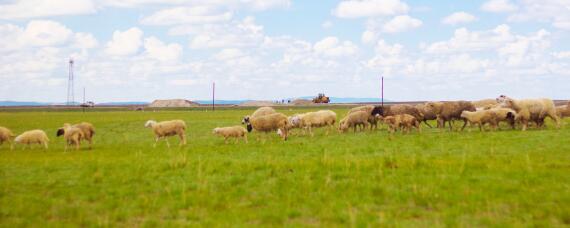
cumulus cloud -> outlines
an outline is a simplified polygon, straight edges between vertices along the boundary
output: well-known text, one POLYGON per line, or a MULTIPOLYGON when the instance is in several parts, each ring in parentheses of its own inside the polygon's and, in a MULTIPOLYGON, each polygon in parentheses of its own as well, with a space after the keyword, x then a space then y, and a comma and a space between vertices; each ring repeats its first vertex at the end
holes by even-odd
POLYGON ((108 54, 112 56, 122 56, 134 54, 137 52, 142 44, 143 31, 136 27, 134 27, 124 31, 114 31, 112 40, 107 43, 105 51, 108 54))
POLYGON ((6 4, 0 4, 0 19, 22 19, 46 17, 52 16, 71 15, 91 14, 96 12, 96 7, 93 1, 89 0, 52 0, 48 1, 42 0, 20 0, 18 1, 10 1, 6 4))
MULTIPOLYGON (((247 17, 240 21, 234 21, 230 23, 218 25, 209 25, 197 28, 191 31, 194 35, 190 42, 190 47, 194 49, 221 48, 228 47, 251 47, 263 42, 264 38, 263 31, 263 27, 255 23, 255 19, 252 17, 247 17)), ((183 30, 183 26, 175 29, 183 30)))
POLYGON ((452 38, 446 41, 439 41, 428 45, 424 49, 427 53, 438 54, 472 51, 479 51, 496 48, 506 42, 514 40, 515 36, 511 32, 509 25, 502 24, 491 30, 485 31, 471 31, 465 28, 456 29, 452 38))
POLYGON ((349 41, 340 42, 340 40, 336 37, 326 37, 320 41, 316 42, 313 47, 316 53, 331 57, 340 57, 354 55, 358 49, 356 45, 349 41))
POLYGON ((456 12, 442 19, 442 23, 444 24, 453 25, 472 22, 478 19, 474 16, 468 13, 461 11, 460 12, 456 12))
POLYGON ((483 10, 489 12, 499 13, 506 12, 512 12, 517 10, 517 6, 513 4, 508 0, 490 0, 486 2, 481 6, 482 11, 483 10))
POLYGON ((533 0, 526 0, 521 2, 521 6, 519 10, 508 17, 509 21, 516 22, 534 21, 542 23, 547 22, 557 29, 570 30, 570 1, 560 0, 546 0, 537 2, 533 0))
POLYGON ((151 58, 161 61, 175 61, 179 59, 181 55, 183 50, 181 45, 175 43, 167 44, 164 43, 155 37, 150 37, 145 39, 144 40, 144 47, 146 55, 151 58))
POLYGON ((232 12, 221 12, 218 8, 210 6, 197 6, 195 7, 178 7, 161 10, 149 16, 142 19, 140 23, 147 25, 165 25, 188 24, 193 24, 214 23, 227 21, 232 18, 232 12))
POLYGON ((407 13, 409 10, 409 6, 405 3, 398 0, 347 0, 339 3, 333 11, 333 15, 342 18, 351 18, 368 17, 387 16, 407 13))
POLYGON ((407 31, 421 26, 424 23, 420 20, 415 18, 413 18, 407 15, 401 15, 395 17, 383 25, 385 26, 382 27, 382 31, 388 33, 397 33, 407 31))

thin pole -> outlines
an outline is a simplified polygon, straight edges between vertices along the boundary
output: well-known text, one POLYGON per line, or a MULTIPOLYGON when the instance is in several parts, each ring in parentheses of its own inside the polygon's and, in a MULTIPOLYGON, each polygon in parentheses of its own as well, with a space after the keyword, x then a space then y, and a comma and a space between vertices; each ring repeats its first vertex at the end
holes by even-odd
POLYGON ((213 82, 212 95, 212 111, 215 111, 215 82, 213 82))
POLYGON ((83 112, 85 112, 85 105, 86 107, 85 98, 85 86, 83 89, 83 106, 82 104, 83 108, 83 112))
POLYGON ((383 79, 385 78, 381 77, 381 105, 383 108, 384 104, 384 81, 383 79))

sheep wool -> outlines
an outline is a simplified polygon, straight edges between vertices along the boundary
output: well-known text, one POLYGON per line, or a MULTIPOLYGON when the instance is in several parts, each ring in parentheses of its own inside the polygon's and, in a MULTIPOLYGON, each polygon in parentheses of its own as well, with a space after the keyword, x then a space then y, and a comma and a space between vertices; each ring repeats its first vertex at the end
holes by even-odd
POLYGON ((535 121, 539 127, 544 123, 545 117, 548 117, 555 121, 558 129, 560 126, 560 122, 557 114, 556 109, 552 100, 547 98, 533 99, 521 99, 519 100, 508 97, 502 94, 497 100, 499 102, 505 107, 511 108, 517 112, 517 120, 521 122, 523 132, 527 129, 529 121, 535 121))
POLYGON ((316 128, 321 127, 328 126, 331 128, 333 128, 336 121, 336 117, 337 117, 336 113, 330 110, 319 110, 321 111, 313 112, 305 113, 305 114, 301 116, 301 127, 304 127, 311 135, 312 136, 313 135, 312 130, 312 128, 316 128))
POLYGON ((247 139, 247 131, 244 127, 240 126, 231 126, 229 127, 218 127, 213 129, 213 134, 223 137, 224 137, 224 141, 227 145, 227 142, 228 138, 234 138, 236 139, 236 143, 238 142, 239 138, 243 138, 246 144, 248 142, 247 139))
POLYGON ((477 124, 479 127, 480 131, 484 131, 483 130, 482 126, 489 123, 493 130, 496 129, 497 123, 497 117, 496 113, 490 110, 480 110, 478 111, 464 111, 461 113, 461 117, 466 119, 470 124, 477 124))
POLYGON ((178 135, 180 139, 180 146, 186 145, 186 138, 185 134, 186 126, 185 122, 182 120, 173 120, 167 121, 157 122, 153 120, 150 120, 145 123, 145 127, 152 128, 153 132, 155 136, 155 142, 153 146, 156 147, 157 142, 161 139, 164 139, 166 142, 168 147, 170 147, 169 142, 165 139, 168 137, 178 135))
POLYGON ((48 145, 49 139, 46 133, 42 130, 31 130, 23 133, 17 136, 14 141, 18 144, 22 144, 27 145, 31 147, 31 144, 38 144, 43 145, 45 149, 48 149, 48 145))
POLYGON ((257 117, 271 114, 278 113, 272 107, 264 106, 266 107, 261 107, 259 108, 255 111, 249 116, 245 116, 242 120, 242 124, 245 124, 247 120, 245 119, 248 119, 252 117, 257 117))
POLYGON ((10 148, 11 150, 13 149, 13 145, 12 140, 15 136, 10 129, 3 127, 0 126, 0 146, 5 142, 9 143, 10 144, 10 148))
POLYGON ((466 126, 468 121, 460 116, 463 111, 476 111, 476 109, 471 102, 465 101, 451 101, 449 102, 430 102, 426 103, 426 107, 431 111, 436 114, 439 126, 444 127, 446 122, 450 123, 449 124, 449 129, 452 130, 452 125, 451 120, 458 120, 463 119, 464 123, 461 129, 462 131, 466 126))
MULTIPOLYGON (((423 115, 423 117, 422 119, 418 119, 418 121, 424 122, 424 124, 428 126, 430 128, 432 128, 432 126, 426 121, 431 120, 436 120, 437 118, 436 114, 432 111, 428 109, 427 109, 425 104, 419 104, 414 107, 423 115)), ((439 127, 438 125, 437 127, 439 127)))
POLYGON ((356 132, 357 126, 361 126, 361 130, 366 128, 370 125, 368 121, 370 116, 370 114, 366 111, 356 111, 350 113, 344 118, 340 121, 339 127, 338 129, 340 133, 345 132, 350 128, 352 127, 354 132, 356 132))
POLYGON ((254 117, 250 117, 244 118, 244 121, 247 125, 247 131, 250 132, 254 129, 260 132, 265 132, 265 133, 277 130, 281 132, 280 136, 281 136, 283 140, 287 140, 289 124, 289 121, 287 116, 281 113, 274 113, 272 114, 254 117))

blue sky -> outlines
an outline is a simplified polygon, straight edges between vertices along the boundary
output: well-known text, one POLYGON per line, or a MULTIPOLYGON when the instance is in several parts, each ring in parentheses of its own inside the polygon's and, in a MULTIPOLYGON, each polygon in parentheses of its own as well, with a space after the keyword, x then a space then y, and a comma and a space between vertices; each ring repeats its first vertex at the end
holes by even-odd
POLYGON ((148 101, 167 98, 208 99, 212 82, 216 82, 220 99, 256 99, 267 100, 314 95, 321 92, 338 97, 377 97, 379 93, 379 75, 385 76, 386 98, 393 100, 443 100, 491 98, 503 94, 515 97, 545 97, 569 99, 567 88, 570 83, 570 23, 570 2, 566 0, 543 0, 425 1, 383 0, 306 1, 284 0, 76 0, 9 0, 0 2, 0 81, 0 100, 37 101, 64 101, 66 97, 68 58, 75 58, 76 94, 80 94, 82 86, 86 88, 89 100, 97 102, 118 101, 148 101))

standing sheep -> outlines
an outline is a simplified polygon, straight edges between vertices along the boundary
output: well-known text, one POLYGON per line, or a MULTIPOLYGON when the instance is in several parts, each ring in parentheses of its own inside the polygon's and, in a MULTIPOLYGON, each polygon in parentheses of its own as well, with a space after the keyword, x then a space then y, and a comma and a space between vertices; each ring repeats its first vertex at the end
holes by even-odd
POLYGON ((416 107, 411 105, 405 104, 395 104, 397 105, 383 106, 375 106, 371 114, 374 116, 378 115, 384 117, 403 114, 406 114, 414 116, 417 120, 422 120, 424 117, 422 112, 416 107))
POLYGON ((272 108, 272 107, 264 106, 266 107, 261 107, 259 108, 255 111, 249 116, 245 116, 242 120, 242 124, 246 124, 246 118, 257 117, 271 114, 276 113, 275 109, 272 108))
MULTIPOLYGON (((495 108, 487 109, 490 111, 494 113, 495 113, 496 119, 497 124, 500 124, 500 122, 504 122, 508 123, 511 128, 515 130, 516 117, 516 113, 517 112, 512 109, 508 108, 502 108, 498 107, 500 108, 495 108)), ((500 127, 501 126, 497 125, 498 126, 500 127)))
POLYGON ((541 126, 545 117, 553 119, 556 123, 558 129, 560 125, 560 122, 557 114, 556 109, 552 100, 547 98, 535 99, 522 99, 518 100, 502 95, 496 101, 500 103, 505 107, 511 108, 517 112, 517 119, 521 122, 523 132, 527 129, 529 121, 533 121, 537 122, 537 125, 541 126))
POLYGON ((496 113, 490 110, 480 110, 478 111, 464 111, 461 113, 461 117, 465 119, 471 124, 477 124, 479 127, 480 131, 483 131, 483 125, 487 124, 488 123, 494 131, 496 128, 497 124, 497 120, 496 113))
POLYGON ((464 123, 461 129, 462 131, 467 124, 467 120, 461 117, 461 113, 464 111, 476 111, 476 109, 470 102, 466 101, 452 101, 448 102, 428 102, 426 105, 427 109, 436 114, 437 116, 438 125, 444 127, 446 122, 449 122, 449 129, 452 130, 452 125, 451 121, 456 120, 463 119, 464 123))
POLYGON ((7 128, 3 127, 0 126, 0 146, 5 142, 9 143, 10 145, 10 150, 14 149, 13 148, 13 144, 12 140, 15 136, 12 132, 12 131, 7 128))
POLYGON ((287 140, 289 124, 288 117, 281 113, 274 113, 266 115, 253 117, 245 117, 243 122, 247 124, 247 131, 250 132, 254 129, 261 132, 265 132, 265 133, 277 130, 280 135, 283 139, 283 140, 287 140))
POLYGON ((58 129, 56 136, 58 137, 62 135, 66 141, 64 152, 68 151, 67 150, 68 145, 75 145, 75 149, 79 151, 81 141, 84 137, 84 135, 83 131, 79 128, 71 125, 67 123, 65 123, 63 127, 63 128, 58 129))
POLYGON ((369 113, 366 111, 354 111, 356 112, 352 112, 340 121, 338 130, 342 133, 342 132, 346 132, 351 126, 354 130, 355 133, 356 131, 357 126, 362 126, 363 128, 361 129, 366 129, 370 125, 369 120, 369 113))
MULTIPOLYGON (((425 104, 419 104, 414 107, 423 115, 423 119, 418 119, 418 121, 422 122, 430 128, 432 128, 432 126, 426 121, 431 120, 435 120, 437 119, 437 115, 430 110, 427 109, 425 104)), ((439 127, 439 126, 440 125, 436 126, 439 127)))
MULTIPOLYGON (((330 128, 334 128, 334 125, 336 121, 336 117, 337 117, 336 113, 330 110, 319 110, 321 111, 314 112, 310 112, 306 113, 301 116, 300 117, 301 127, 308 131, 311 136, 313 136, 312 128, 316 128, 320 127, 329 126, 330 128)), ((327 129, 327 133, 328 135, 328 131, 327 129)))
POLYGON ((498 103, 496 100, 497 99, 482 99, 484 100, 473 101, 471 102, 475 107, 477 110, 481 110, 487 108, 487 109, 490 107, 494 107, 499 104, 498 103))
POLYGON ((42 130, 31 130, 23 133, 17 136, 14 141, 18 144, 23 144, 28 145, 31 149, 31 144, 39 144, 43 145, 46 150, 48 149, 48 145, 49 139, 46 133, 42 130))
POLYGON ((230 127, 218 127, 213 129, 213 134, 224 137, 224 143, 228 144, 227 143, 228 138, 232 137, 236 139, 235 142, 237 143, 239 139, 239 138, 243 138, 246 144, 248 142, 247 137, 247 130, 244 128, 240 126, 232 126, 230 127))
POLYGON ((377 120, 373 114, 372 113, 375 107, 372 105, 367 105, 365 106, 361 106, 355 107, 349 110, 349 111, 347 114, 347 115, 357 111, 364 111, 368 113, 369 115, 368 120, 369 125, 370 123, 370 129, 372 130, 373 128, 376 129, 378 128, 377 124, 377 120))
POLYGON ((556 106, 556 110, 558 117, 562 119, 562 118, 569 117, 570 117, 570 106, 568 105, 564 105, 560 106, 556 106))
MULTIPOLYGON (((89 149, 92 149, 93 139, 94 133, 95 135, 95 130, 94 126, 90 123, 86 122, 83 122, 70 126, 80 129, 82 133, 82 139, 86 139, 89 143, 89 149)), ((64 128, 60 128, 59 130, 58 128, 57 136, 64 135, 64 128)), ((69 125, 68 123, 65 123, 64 126, 69 125)))
POLYGON ((143 125, 147 128, 152 128, 153 132, 155 136, 155 142, 153 146, 154 148, 159 141, 162 137, 166 142, 168 147, 170 147, 167 137, 178 135, 180 139, 180 146, 186 145, 186 134, 185 136, 186 125, 183 120, 173 120, 167 121, 157 122, 153 120, 149 120, 143 125))

